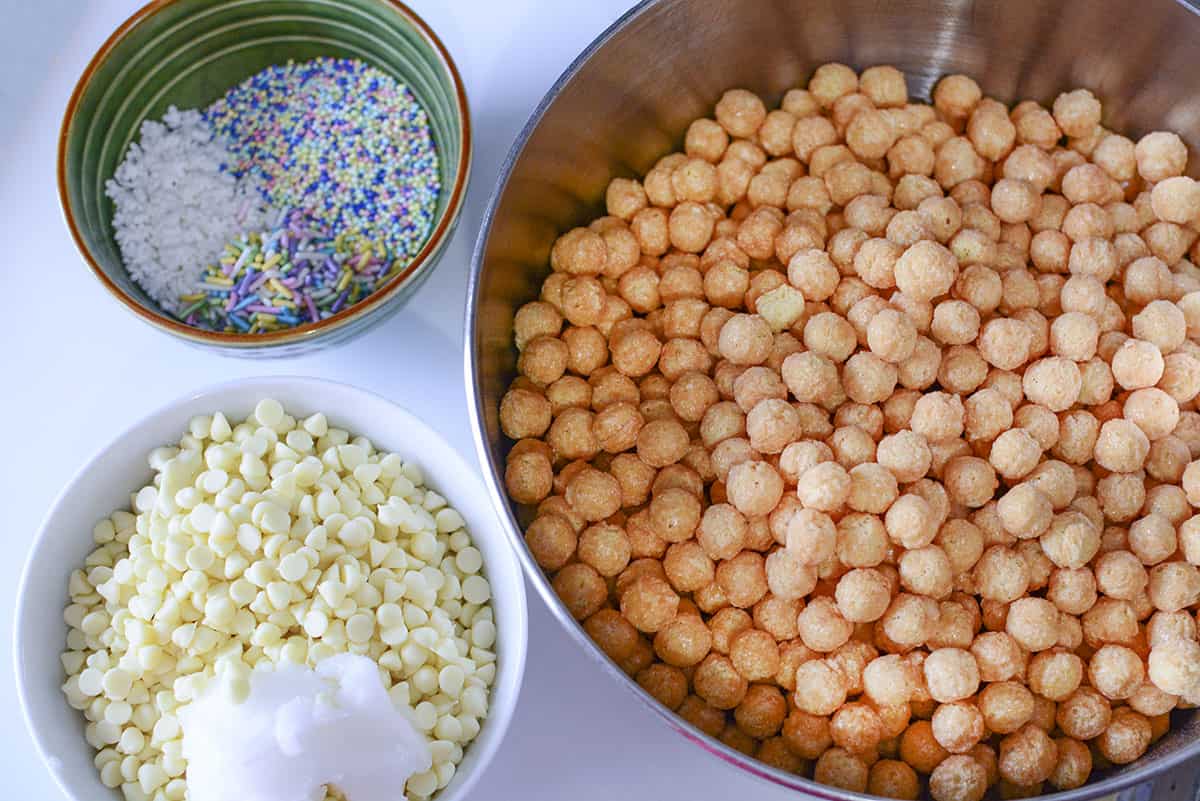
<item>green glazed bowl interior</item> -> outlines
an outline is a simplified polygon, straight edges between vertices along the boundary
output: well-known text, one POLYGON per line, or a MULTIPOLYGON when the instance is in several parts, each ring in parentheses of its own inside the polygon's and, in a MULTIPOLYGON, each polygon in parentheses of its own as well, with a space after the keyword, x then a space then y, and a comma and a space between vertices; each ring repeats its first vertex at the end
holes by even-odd
POLYGON ((65 114, 59 145, 59 189, 65 217, 80 250, 95 273, 126 306, 152 324, 195 342, 233 351, 269 347, 273 356, 312 340, 344 338, 379 320, 400 306, 398 295, 408 297, 435 261, 461 208, 469 168, 470 135, 465 96, 457 71, 440 41, 412 11, 392 0, 156 0, 134 15, 105 43, 82 76, 65 114), (145 120, 160 120, 170 106, 186 109, 206 107, 232 87, 267 66, 322 56, 354 58, 367 62, 408 85, 428 116, 438 153, 441 187, 433 226, 425 244, 407 268, 373 294, 331 318, 282 331, 250 336, 202 331, 188 327, 161 311, 125 271, 112 226, 113 205, 104 189, 145 120))

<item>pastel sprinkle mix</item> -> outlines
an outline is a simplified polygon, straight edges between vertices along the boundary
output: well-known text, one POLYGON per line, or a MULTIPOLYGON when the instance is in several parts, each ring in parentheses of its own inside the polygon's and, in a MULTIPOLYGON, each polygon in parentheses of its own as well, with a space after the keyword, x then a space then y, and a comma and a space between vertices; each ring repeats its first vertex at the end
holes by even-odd
POLYGON ((266 200, 275 208, 302 208, 316 223, 343 236, 375 243, 397 258, 411 258, 421 249, 433 225, 440 188, 438 158, 426 113, 407 87, 374 67, 353 59, 320 58, 310 61, 268 67, 232 89, 203 113, 217 136, 227 142, 235 163, 226 166, 236 177, 251 175, 261 186, 266 200))
POLYGON ((194 292, 180 296, 178 317, 189 325, 213 331, 248 334, 265 333, 325 319, 369 295, 401 269, 400 265, 344 235, 332 237, 323 232, 299 209, 281 212, 272 231, 245 234, 227 246, 218 261, 205 269, 194 292))

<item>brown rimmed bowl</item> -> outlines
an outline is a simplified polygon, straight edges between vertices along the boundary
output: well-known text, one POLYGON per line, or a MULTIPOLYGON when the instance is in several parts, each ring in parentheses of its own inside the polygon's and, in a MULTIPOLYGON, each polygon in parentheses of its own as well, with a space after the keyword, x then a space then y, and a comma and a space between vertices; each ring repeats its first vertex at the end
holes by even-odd
POLYGON ((60 200, 68 228, 91 272, 119 302, 149 325, 195 345, 245 357, 291 356, 347 340, 394 314, 411 297, 439 260, 457 222, 465 196, 471 162, 471 127, 464 85, 449 52, 428 25, 407 6, 392 0, 154 0, 130 17, 102 45, 81 76, 68 103, 59 137, 57 172, 60 200), (360 58, 408 85, 428 115, 439 160, 441 187, 433 226, 422 248, 404 269, 369 296, 325 320, 271 333, 248 335, 211 332, 190 327, 159 308, 126 273, 112 228, 113 205, 103 190, 146 119, 160 119, 170 105, 192 109, 206 106, 234 85, 269 65, 322 57, 360 58))

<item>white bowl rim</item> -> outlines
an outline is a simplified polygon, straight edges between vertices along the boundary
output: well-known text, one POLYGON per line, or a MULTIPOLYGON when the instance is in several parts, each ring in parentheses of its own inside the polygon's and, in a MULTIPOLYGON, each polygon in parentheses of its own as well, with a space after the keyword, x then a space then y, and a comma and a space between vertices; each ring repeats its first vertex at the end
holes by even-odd
MULTIPOLYGON (((473 485, 471 504, 488 511, 486 521, 499 525, 481 477, 443 435, 400 404, 376 392, 344 382, 298 375, 261 375, 208 384, 173 399, 146 413, 91 454, 54 498, 27 550, 17 589, 13 633, 13 656, 17 695, 25 727, 43 764, 64 796, 73 801, 95 801, 94 797, 80 797, 57 768, 61 761, 46 744, 42 725, 35 719, 29 679, 22 656, 39 633, 28 631, 25 624, 38 554, 51 536, 51 524, 71 495, 124 440, 138 437, 142 431, 155 423, 180 414, 181 407, 205 400, 210 401, 210 412, 219 411, 230 395, 251 392, 265 397, 282 390, 321 390, 383 403, 409 427, 421 429, 444 450, 443 457, 453 463, 461 481, 473 485)), ((528 613, 523 572, 506 536, 495 532, 496 545, 485 563, 491 584, 495 557, 506 563, 501 571, 512 580, 502 585, 514 612, 498 634, 505 655, 490 693, 490 705, 483 730, 466 750, 472 764, 468 773, 458 773, 436 797, 440 801, 465 799, 500 747, 519 701, 528 649, 528 613)), ((97 791, 117 794, 99 782, 99 772, 94 773, 97 791)), ((322 410, 336 421, 338 410, 322 410)), ((180 420, 179 431, 184 432, 188 420, 180 420)), ((352 431, 373 440, 368 431, 352 431)), ((90 745, 81 739, 80 746, 92 750, 90 745)), ((472 532, 473 541, 482 535, 472 532)), ((458 499, 452 499, 457 509, 460 505, 458 499)))

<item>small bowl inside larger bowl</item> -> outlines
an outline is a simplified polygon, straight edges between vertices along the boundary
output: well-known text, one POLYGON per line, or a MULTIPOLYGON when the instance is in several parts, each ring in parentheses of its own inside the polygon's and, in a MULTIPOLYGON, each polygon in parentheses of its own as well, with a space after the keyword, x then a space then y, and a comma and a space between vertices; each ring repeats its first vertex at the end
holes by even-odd
POLYGON ((471 154, 471 130, 464 89, 458 71, 441 41, 415 13, 395 0, 237 0, 215 4, 208 0, 155 0, 126 21, 101 48, 81 76, 65 112, 58 150, 58 188, 65 218, 84 260, 113 296, 143 320, 185 341, 240 356, 289 356, 348 339, 395 313, 432 271, 452 233, 465 197, 471 154), (441 187, 432 230, 423 246, 405 269, 358 303, 325 320, 267 334, 246 335, 211 332, 192 328, 164 313, 127 274, 113 232, 111 202, 104 189, 145 119, 159 120, 169 107, 196 108, 209 104, 230 87, 270 65, 322 57, 358 58, 407 84, 428 115, 439 158, 441 187))
POLYGON ((474 545, 483 555, 483 569, 491 586, 497 633, 497 675, 490 694, 489 712, 451 782, 434 797, 434 801, 455 801, 465 798, 503 739, 518 699, 527 646, 527 620, 523 578, 514 553, 497 528, 495 514, 479 478, 446 440, 406 410, 373 393, 344 384, 308 378, 280 377, 241 380, 196 391, 158 410, 125 431, 83 466, 57 499, 30 549, 18 592, 14 648, 17 689, 27 725, 41 755, 66 797, 74 801, 121 800, 121 792, 105 788, 92 761, 96 751, 84 740, 84 717, 69 706, 60 688, 65 678, 59 656, 66 646, 67 628, 63 619, 70 574, 95 547, 91 533, 95 523, 117 509, 129 508, 130 494, 152 476, 145 457, 152 449, 178 441, 193 416, 221 411, 232 419, 246 417, 262 397, 274 397, 292 414, 326 413, 331 424, 368 438, 377 446, 414 459, 424 471, 428 486, 443 495, 465 519, 474 545))

